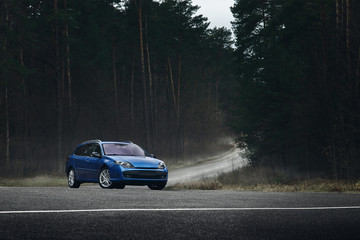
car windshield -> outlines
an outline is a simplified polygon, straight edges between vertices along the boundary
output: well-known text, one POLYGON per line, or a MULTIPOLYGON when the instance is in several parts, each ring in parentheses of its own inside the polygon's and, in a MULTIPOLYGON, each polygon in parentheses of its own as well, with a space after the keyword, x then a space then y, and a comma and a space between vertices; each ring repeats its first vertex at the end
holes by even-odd
POLYGON ((131 156, 145 156, 145 152, 138 146, 134 144, 130 144, 114 143, 105 143, 107 144, 103 144, 103 148, 105 156, 106 155, 112 155, 131 156))

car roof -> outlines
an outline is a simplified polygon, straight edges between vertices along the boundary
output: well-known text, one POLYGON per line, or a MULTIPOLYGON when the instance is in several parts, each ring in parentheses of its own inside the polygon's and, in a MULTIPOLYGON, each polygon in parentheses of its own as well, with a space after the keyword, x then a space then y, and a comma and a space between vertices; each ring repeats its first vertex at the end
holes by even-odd
POLYGON ((115 143, 130 144, 134 144, 130 141, 102 141, 98 139, 94 139, 96 140, 89 140, 84 142, 79 145, 81 145, 89 143, 115 143))

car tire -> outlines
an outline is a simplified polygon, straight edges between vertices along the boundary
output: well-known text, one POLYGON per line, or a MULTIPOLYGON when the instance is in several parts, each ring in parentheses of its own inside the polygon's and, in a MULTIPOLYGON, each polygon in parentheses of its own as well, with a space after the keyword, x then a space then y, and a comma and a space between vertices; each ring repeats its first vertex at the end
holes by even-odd
POLYGON ((165 188, 166 184, 166 181, 165 183, 161 182, 160 183, 156 183, 148 184, 148 187, 152 190, 163 190, 161 189, 165 188))
POLYGON ((76 179, 76 176, 75 172, 73 168, 71 168, 68 173, 68 184, 70 188, 79 188, 80 184, 76 179))
POLYGON ((101 188, 108 189, 113 188, 114 186, 110 179, 110 174, 108 168, 107 169, 106 167, 101 169, 98 178, 98 182, 101 188))
POLYGON ((117 189, 124 189, 125 188, 125 184, 119 183, 118 183, 113 186, 117 189))

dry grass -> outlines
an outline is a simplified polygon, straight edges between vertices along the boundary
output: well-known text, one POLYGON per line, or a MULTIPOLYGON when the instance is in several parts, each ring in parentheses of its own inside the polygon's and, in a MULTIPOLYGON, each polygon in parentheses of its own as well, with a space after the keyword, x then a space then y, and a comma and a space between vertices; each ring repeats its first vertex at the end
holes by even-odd
POLYGON ((67 186, 67 179, 64 175, 63 177, 57 176, 36 176, 38 177, 24 178, 14 179, 10 179, 0 178, 0 186, 15 187, 58 187, 67 186))
POLYGON ((225 190, 248 191, 258 191, 281 192, 327 192, 350 193, 360 193, 360 182, 353 182, 335 181, 323 179, 316 179, 312 180, 308 180, 304 181, 294 182, 290 184, 272 183, 244 184, 240 183, 236 185, 223 184, 217 180, 207 180, 185 183, 181 184, 177 184, 168 188, 169 189, 176 189, 199 190, 225 190))
POLYGON ((174 189, 189 189, 212 190, 226 190, 249 191, 262 191, 285 192, 334 192, 343 193, 347 192, 356 193, 360 193, 360 181, 344 181, 346 180, 339 181, 322 178, 307 179, 299 177, 291 177, 272 170, 261 168, 257 169, 250 167, 245 167, 245 168, 226 174, 221 175, 216 179, 206 179, 199 181, 175 185, 169 188, 174 189))
POLYGON ((349 192, 360 193, 360 182, 355 183, 353 182, 335 181, 323 179, 316 179, 312 180, 308 180, 296 182, 289 184, 281 184, 277 183, 269 184, 243 185, 239 184, 240 185, 225 185, 222 189, 245 191, 262 191, 285 192, 335 192, 342 193, 349 192))
POLYGON ((219 181, 215 180, 201 180, 203 181, 190 182, 182 184, 177 184, 166 188, 169 189, 176 189, 197 190, 219 190, 223 189, 223 186, 219 181))

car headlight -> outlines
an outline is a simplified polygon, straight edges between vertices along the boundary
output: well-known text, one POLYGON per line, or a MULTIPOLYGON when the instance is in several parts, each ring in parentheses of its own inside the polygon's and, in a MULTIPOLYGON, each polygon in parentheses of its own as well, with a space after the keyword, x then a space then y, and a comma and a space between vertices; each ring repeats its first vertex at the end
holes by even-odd
POLYGON ((134 167, 131 163, 124 161, 116 161, 116 165, 117 164, 125 168, 134 168, 134 167))
POLYGON ((165 169, 166 166, 165 163, 161 162, 158 164, 158 168, 161 169, 165 169))

